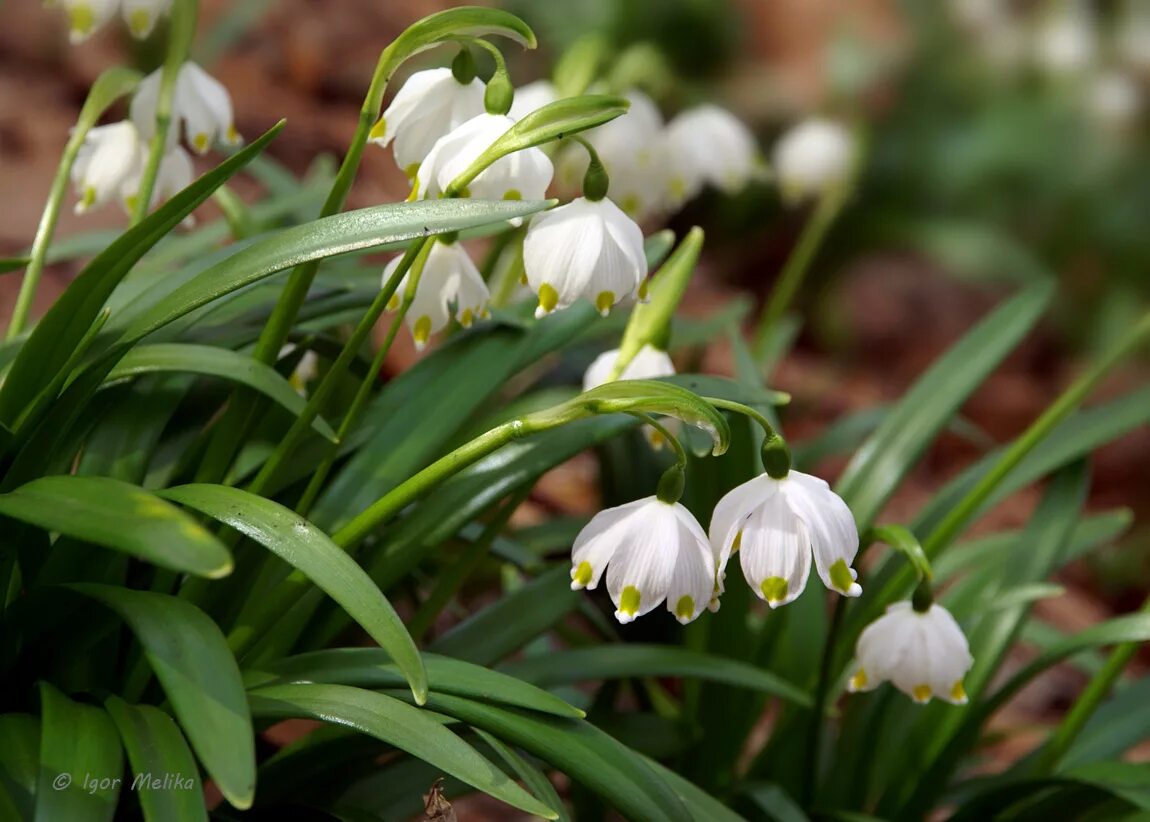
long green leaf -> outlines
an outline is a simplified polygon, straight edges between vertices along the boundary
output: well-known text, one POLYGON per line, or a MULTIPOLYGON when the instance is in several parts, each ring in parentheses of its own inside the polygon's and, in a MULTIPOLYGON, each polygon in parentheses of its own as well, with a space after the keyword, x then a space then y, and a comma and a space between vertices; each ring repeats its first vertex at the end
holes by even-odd
POLYGON ((164 568, 210 578, 219 578, 231 572, 232 560, 226 548, 215 537, 182 511, 142 488, 112 478, 62 475, 38 479, 0 496, 0 514, 38 527, 136 556, 164 568))
POLYGON ((37 787, 35 820, 81 822, 92 820, 111 820, 116 810, 122 775, 122 753, 115 727, 103 709, 74 702, 48 683, 41 683, 40 690, 42 710, 39 781, 37 787))
POLYGON ((6 811, 15 819, 27 819, 32 817, 36 801, 37 784, 40 767, 40 719, 27 714, 0 714, 0 794, 7 799, 7 807, 0 803, 0 811, 6 811))
POLYGON ((571 818, 563 802, 551 782, 543 771, 496 737, 478 727, 475 732, 487 745, 491 747, 539 799, 557 812, 557 822, 571 822, 571 818))
POLYGON ((95 600, 117 613, 129 626, 143 648, 144 654, 156 675, 191 746, 225 798, 236 808, 247 809, 253 801, 255 786, 254 730, 239 670, 216 623, 191 604, 167 595, 96 584, 71 584, 67 587, 95 600))
POLYGON ((132 769, 131 789, 138 798, 145 819, 149 822, 197 822, 208 819, 199 772, 192 754, 177 725, 168 714, 150 705, 132 705, 112 695, 105 703, 105 708, 117 727, 132 769))
POLYGON ((341 685, 313 684, 290 684, 259 688, 249 695, 253 712, 256 716, 274 718, 309 718, 353 728, 402 749, 496 798, 524 811, 551 819, 557 818, 557 813, 543 805, 461 739, 425 712, 387 695, 341 685))

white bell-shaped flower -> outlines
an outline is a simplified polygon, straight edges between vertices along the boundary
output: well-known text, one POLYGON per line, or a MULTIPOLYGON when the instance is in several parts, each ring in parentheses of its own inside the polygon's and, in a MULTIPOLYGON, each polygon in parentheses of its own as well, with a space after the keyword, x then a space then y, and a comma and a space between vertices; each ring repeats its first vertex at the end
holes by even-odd
POLYGON ((543 107, 559 99, 558 91, 549 80, 537 80, 515 90, 513 101, 508 114, 511 118, 517 121, 543 107))
POLYGON ((1091 67, 1097 55, 1098 45, 1093 14, 1089 6, 1081 0, 1063 0, 1060 4, 1045 14, 1034 33, 1032 47, 1034 60, 1040 68, 1054 75, 1069 76, 1080 75, 1091 67))
POLYGON ((773 154, 773 165, 783 193, 787 199, 794 200, 821 195, 844 183, 849 174, 853 160, 853 142, 849 131, 839 123, 824 118, 810 118, 791 128, 776 143, 773 154))
POLYGON ((576 537, 572 552, 571 589, 596 588, 605 570, 607 574, 607 588, 616 607, 615 617, 622 623, 628 623, 666 602, 668 610, 683 624, 690 622, 710 603, 715 587, 716 562, 703 530, 688 510, 678 503, 668 503, 651 496, 597 513, 576 537))
POLYGON ((61 0, 61 5, 69 16, 69 39, 72 44, 81 43, 93 34, 110 19, 114 16, 119 5, 119 0, 61 0))
POLYGON ((616 303, 636 295, 647 274, 647 265, 641 228, 608 198, 593 201, 583 197, 533 218, 524 241, 523 262, 528 283, 540 300, 535 315, 540 318, 558 308, 566 308, 582 297, 592 301, 604 317, 616 303))
POLYGON ((123 197, 125 188, 134 178, 138 187, 139 168, 147 153, 136 128, 130 120, 89 129, 70 174, 78 197, 75 212, 80 214, 109 201, 123 197))
POLYGON ((856 572, 851 566, 859 547, 858 533, 851 511, 822 479, 793 470, 780 480, 764 474, 737 487, 724 496, 716 506, 709 529, 710 540, 723 569, 732 553, 738 552, 744 576, 755 593, 773 608, 794 601, 805 588, 812 562, 826 587, 847 596, 855 597, 861 594, 856 572))
POLYGON ((436 68, 415 73, 405 82, 372 130, 370 141, 384 148, 394 140, 394 155, 396 163, 410 177, 414 177, 419 166, 438 140, 465 122, 484 112, 484 83, 476 78, 465 84, 458 82, 450 68, 436 68))
MULTIPOLYGON (((435 241, 424 263, 414 298, 405 317, 417 349, 422 350, 431 336, 445 328, 454 316, 464 328, 470 327, 475 319, 489 317, 488 304, 490 296, 486 283, 462 246, 454 243, 435 241)), ((388 311, 398 310, 411 273, 407 272, 389 302, 388 311)), ((387 282, 396 270, 402 257, 397 257, 387 264, 383 273, 383 283, 387 282)))
POLYGON ((738 192, 754 178, 762 165, 755 139, 747 127, 731 113, 717 106, 708 104, 695 107, 679 114, 668 124, 667 133, 676 172, 670 183, 670 196, 680 201, 693 197, 708 183, 729 194, 738 192))
MULTIPOLYGON (((153 208, 161 202, 169 199, 191 183, 195 176, 192 158, 181 146, 170 146, 161 159, 152 191, 149 209, 153 208)), ((121 193, 126 211, 131 215, 135 210, 144 169, 148 153, 146 149, 140 153, 140 161, 132 175, 123 184, 121 193)), ((186 228, 194 225, 195 219, 189 215, 182 223, 186 228)))
POLYGON ((122 17, 132 35, 138 39, 144 39, 152 32, 158 19, 169 11, 171 0, 122 0, 122 17))
MULTIPOLYGON (((424 200, 436 198, 485 151, 514 124, 515 120, 505 115, 483 113, 467 121, 437 141, 424 159, 418 170, 416 195, 424 200)), ((538 148, 532 147, 502 157, 486 168, 469 183, 463 195, 483 199, 500 200, 543 199, 551 182, 554 170, 550 159, 538 148)))
MULTIPOLYGON (((237 145, 241 139, 234 126, 232 105, 229 93, 223 85, 196 64, 189 61, 182 64, 177 77, 173 99, 170 139, 175 142, 182 128, 187 142, 199 154, 205 154, 217 140, 227 145, 237 145)), ((155 122, 161 79, 161 70, 157 70, 142 80, 133 97, 130 107, 130 115, 144 137, 149 140, 155 129, 155 122)))
POLYGON ((889 606, 885 614, 873 622, 862 632, 856 647, 856 662, 847 687, 852 692, 871 690, 888 680, 918 703, 927 703, 933 696, 958 705, 968 702, 962 680, 973 664, 966 637, 952 615, 940 605, 932 603, 926 611, 916 611, 911 602, 902 600, 889 606))

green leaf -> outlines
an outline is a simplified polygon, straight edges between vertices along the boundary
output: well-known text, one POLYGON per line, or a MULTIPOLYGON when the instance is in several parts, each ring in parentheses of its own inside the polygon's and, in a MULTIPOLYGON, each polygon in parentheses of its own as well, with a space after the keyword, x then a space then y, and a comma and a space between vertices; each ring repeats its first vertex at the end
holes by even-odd
POLYGON ((232 560, 226 548, 197 522, 177 508, 138 486, 104 477, 62 475, 38 479, 0 496, 0 514, 54 532, 136 556, 164 568, 210 578, 219 578, 232 572, 232 560))
MULTIPOLYGON (((268 397, 295 416, 301 415, 306 403, 286 379, 273 368, 240 353, 215 346, 177 343, 162 343, 142 346, 127 353, 110 372, 106 384, 133 378, 142 374, 161 372, 192 373, 223 378, 251 387, 268 397)), ((313 425, 320 434, 332 441, 336 440, 335 432, 326 421, 317 418, 313 425)))
POLYGON ((130 763, 132 775, 131 790, 138 799, 145 819, 149 822, 195 822, 208 819, 199 772, 192 754, 177 725, 168 714, 150 705, 132 705, 115 696, 110 696, 105 703, 105 708, 117 727, 130 763))
POLYGON ((802 690, 772 674, 744 662, 673 646, 628 643, 616 645, 603 645, 564 651, 552 651, 506 663, 499 667, 503 672, 546 688, 592 680, 639 677, 673 677, 695 678, 747 688, 774 695, 796 704, 806 706, 811 705, 811 698, 802 690))
POLYGON ((617 378, 643 347, 649 344, 661 350, 667 350, 671 329, 671 322, 693 273, 703 245, 703 231, 696 226, 684 238, 667 261, 649 281, 649 301, 635 305, 619 346, 617 361, 612 375, 617 378))
POLYGON ((851 508, 861 528, 868 527, 927 446, 954 415, 969 396, 1021 340, 1044 312, 1052 293, 1049 284, 1044 283, 1024 290, 979 323, 935 362, 887 415, 877 429, 859 449, 840 477, 836 489, 851 508))
POLYGON ((121 236, 88 264, 40 320, 15 359, 0 390, 0 422, 11 426, 30 402, 52 382, 97 318, 111 293, 132 267, 157 241, 166 235, 221 185, 264 149, 282 127, 281 123, 204 175, 121 236))
POLYGON ((0 714, 0 811, 6 811, 15 819, 31 819, 36 801, 37 784, 40 765, 40 722, 38 718, 27 714, 0 714), (7 807, 3 804, 5 796, 8 801, 7 807))
POLYGON ((427 690, 427 675, 418 650, 400 618, 386 598, 359 565, 323 532, 291 510, 274 502, 242 490, 220 485, 192 484, 163 491, 166 498, 192 508, 230 526, 271 551, 304 574, 333 599, 385 650, 404 675, 418 702, 425 698, 427 690))
POLYGON ((190 744, 224 797, 235 807, 242 810, 251 806, 255 789, 255 769, 254 730, 239 670, 222 634, 214 622, 195 606, 171 596, 96 584, 70 584, 68 588, 100 602, 120 616, 135 634, 173 709, 190 744))
MULTIPOLYGON (((500 703, 567 717, 583 717, 584 713, 558 697, 512 676, 461 660, 429 653, 424 655, 429 690, 500 703)), ((322 650, 285 658, 262 666, 261 670, 283 681, 307 681, 345 685, 373 689, 397 687, 405 683, 398 669, 380 650, 368 648, 341 648, 322 650)))
POLYGON ((491 35, 506 37, 527 48, 536 48, 536 38, 532 30, 518 17, 502 10, 472 6, 462 6, 429 15, 417 21, 406 29, 388 46, 383 59, 387 61, 387 77, 402 62, 412 55, 445 41, 460 37, 481 37, 491 35))
POLYGON ((387 695, 340 685, 291 684, 260 688, 249 695, 253 712, 256 716, 272 718, 309 718, 353 728, 397 747, 433 765, 488 794, 526 812, 554 819, 557 813, 543 805, 461 739, 425 712, 387 695))
POLYGON ((743 817, 729 809, 725 804, 669 768, 646 756, 641 756, 642 759, 653 772, 664 780, 679 798, 690 814, 690 818, 710 822, 740 822, 743 817))
POLYGON ((40 686, 42 713, 39 778, 36 794, 35 819, 40 820, 66 820, 70 822, 86 822, 90 820, 111 820, 115 812, 122 773, 122 753, 115 727, 103 709, 74 702, 50 684, 42 682, 40 686))
POLYGON ((933 576, 931 565, 916 536, 908 529, 903 526, 895 525, 882 525, 872 527, 869 532, 869 541, 885 543, 903 555, 914 570, 920 579, 932 580, 933 576))
POLYGON ((9 258, 0 258, 0 274, 8 273, 22 269, 26 267, 31 260, 27 257, 13 257, 9 258))
POLYGON ((571 822, 571 818, 562 800, 545 773, 513 749, 491 734, 481 729, 474 729, 478 736, 499 755, 506 765, 510 767, 540 801, 556 811, 558 822, 571 822))

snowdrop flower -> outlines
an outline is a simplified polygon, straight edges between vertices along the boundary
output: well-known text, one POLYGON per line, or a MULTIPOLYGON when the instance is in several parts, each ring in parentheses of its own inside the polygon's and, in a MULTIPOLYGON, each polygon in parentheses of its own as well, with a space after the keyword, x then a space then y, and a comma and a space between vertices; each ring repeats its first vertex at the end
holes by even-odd
MULTIPOLYGON (((424 200, 438 196, 485 151, 514 124, 515 120, 505 115, 483 113, 467 121, 438 140, 424 159, 418 170, 416 195, 424 200)), ((485 169, 469 183, 463 196, 497 200, 542 199, 552 179, 553 167, 549 158, 539 148, 533 147, 504 156, 485 169)))
POLYGON ((450 68, 438 68, 415 73, 406 81, 371 132, 370 141, 384 148, 394 140, 394 155, 396 163, 410 177, 414 177, 419 166, 439 139, 467 121, 484 112, 484 83, 474 78, 466 84, 459 82, 450 68))
POLYGON ((146 153, 136 127, 129 120, 93 128, 87 133, 70 174, 79 199, 74 212, 81 214, 110 200, 124 198, 126 186, 129 190, 134 178, 137 188, 139 171, 146 153))
MULTIPOLYGON (((592 301, 605 317, 613 306, 627 298, 637 296, 648 271, 641 228, 607 197, 597 200, 581 197, 532 219, 524 241, 523 262, 528 283, 538 296, 537 318, 560 308, 566 308, 582 297, 592 301)), ((611 185, 612 191, 616 180, 612 176, 611 185)))
POLYGON ((952 615, 943 607, 933 603, 924 611, 917 611, 909 600, 890 605, 885 614, 867 627, 861 634, 856 649, 856 666, 848 684, 850 692, 871 690, 884 681, 890 681, 917 703, 927 703, 933 696, 958 705, 968 702, 962 680, 973 664, 966 638, 952 615))
POLYGON ((760 165, 758 150, 753 136, 744 124, 728 111, 713 105, 701 105, 683 112, 673 119, 668 126, 667 135, 678 173, 670 182, 671 196, 681 200, 686 200, 696 195, 705 184, 710 184, 729 194, 742 189, 755 175, 760 165))
MULTIPOLYGON (((446 327, 454 316, 464 328, 469 327, 475 319, 490 316, 487 307, 490 295, 486 284, 464 249, 458 244, 435 241, 425 261, 414 298, 406 316, 417 349, 422 351, 431 336, 446 327)), ((388 304, 388 310, 393 311, 398 309, 411 272, 405 275, 388 304)), ((387 282, 396 270, 402 256, 391 261, 383 270, 383 283, 387 282)))
POLYGON ((580 532, 573 545, 571 579, 571 589, 595 589, 606 569, 608 590, 617 609, 615 615, 619 622, 628 623, 666 602, 668 609, 682 625, 694 620, 709 603, 715 588, 716 562, 705 535, 697 520, 680 504, 661 501, 656 495, 599 512, 580 532))
POLYGON ((1077 75, 1088 69, 1095 58, 1097 47, 1093 18, 1087 6, 1076 0, 1067 0, 1062 7, 1048 14, 1034 33, 1033 50, 1034 58, 1039 66, 1052 74, 1065 75, 1077 75))
POLYGON ((850 567, 858 550, 859 538, 852 514, 841 498, 820 478, 792 470, 782 480, 764 474, 737 487, 723 497, 715 508, 709 531, 710 541, 723 569, 731 554, 738 551, 744 576, 755 593, 773 608, 789 603, 798 597, 805 587, 813 558, 817 573, 827 588, 855 598, 861 594, 856 572, 850 567))
POLYGON ((853 159, 853 144, 848 130, 837 122, 820 118, 810 118, 791 128, 781 137, 774 148, 773 164, 785 198, 792 200, 821 195, 845 182, 853 159))
MULTIPOLYGON (((645 344, 615 379, 621 380, 652 379, 674 375, 676 371, 673 362, 666 352, 655 348, 649 344, 645 344)), ((583 379, 583 390, 586 391, 611 381, 619 355, 619 350, 615 349, 601 353, 586 370, 583 379)), ((665 444, 664 436, 659 430, 646 424, 643 428, 644 434, 651 446, 656 449, 661 449, 665 444)), ((663 424, 673 426, 679 420, 670 420, 663 424)))
MULTIPOLYGON (((227 145, 239 144, 241 138, 234 126, 231 98, 225 87, 195 63, 189 61, 182 64, 177 77, 173 100, 171 138, 175 142, 182 126, 187 143, 200 154, 206 153, 217 139, 227 145)), ((145 139, 149 139, 154 132, 161 77, 161 70, 156 70, 141 81, 131 102, 129 114, 145 139)))
POLYGON ((83 42, 108 21, 114 15, 119 4, 119 0, 62 0, 61 4, 68 14, 70 27, 69 36, 71 44, 77 44, 83 42))
POLYGON ((529 114, 559 99, 558 93, 551 81, 539 80, 528 84, 516 90, 512 104, 508 114, 512 118, 517 121, 529 114))
POLYGON ((138 39, 144 39, 151 33, 158 19, 168 12, 172 0, 123 0, 122 11, 122 17, 132 35, 138 39))

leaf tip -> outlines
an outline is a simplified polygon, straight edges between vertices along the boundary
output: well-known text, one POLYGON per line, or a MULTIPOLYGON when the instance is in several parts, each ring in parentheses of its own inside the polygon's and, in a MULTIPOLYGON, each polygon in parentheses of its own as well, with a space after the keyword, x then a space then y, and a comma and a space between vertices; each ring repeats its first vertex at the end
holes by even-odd
POLYGON ((207 579, 221 579, 231 574, 234 569, 234 562, 229 558, 228 561, 214 568, 208 570, 204 575, 207 579))

